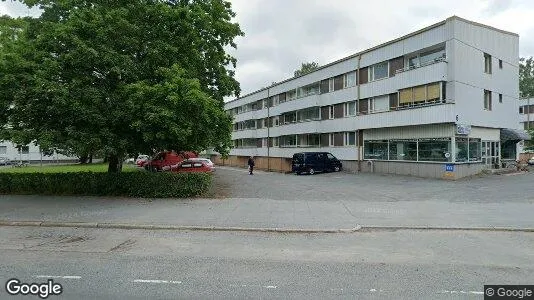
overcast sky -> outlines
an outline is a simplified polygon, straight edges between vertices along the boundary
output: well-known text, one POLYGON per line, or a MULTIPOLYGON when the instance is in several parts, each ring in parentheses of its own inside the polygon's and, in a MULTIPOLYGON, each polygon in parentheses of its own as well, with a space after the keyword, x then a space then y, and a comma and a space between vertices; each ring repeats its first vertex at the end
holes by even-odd
MULTIPOLYGON (((237 39, 238 49, 231 52, 238 60, 236 78, 241 83, 242 95, 255 91, 274 82, 289 78, 302 62, 315 61, 322 65, 409 33, 440 21, 454 15, 516 33, 520 34, 520 56, 534 56, 534 1, 528 0, 449 0, 437 1, 405 0, 401 1, 383 0, 231 0, 234 10, 237 14, 236 20, 240 25, 246 36, 237 39)), ((9 1, 0 3, 0 14, 19 15, 32 14, 24 6, 9 1)))

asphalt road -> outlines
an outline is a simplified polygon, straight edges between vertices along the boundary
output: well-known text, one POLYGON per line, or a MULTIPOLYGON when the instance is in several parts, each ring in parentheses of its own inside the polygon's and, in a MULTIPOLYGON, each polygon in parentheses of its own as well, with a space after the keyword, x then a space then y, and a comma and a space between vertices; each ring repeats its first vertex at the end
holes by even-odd
MULTIPOLYGON (((334 299, 482 299, 483 284, 532 284, 534 280, 534 235, 530 233, 511 233, 416 231, 373 232, 350 234, 275 234, 188 232, 94 229, 59 229, 1 227, 0 232, 0 279, 3 283, 14 277, 26 282, 43 282, 50 278, 63 285, 64 292, 59 299, 334 299)), ((18 298, 8 296, 3 286, 0 291, 0 299, 18 298)), ((18 299, 36 299, 36 297, 21 297, 18 299)))

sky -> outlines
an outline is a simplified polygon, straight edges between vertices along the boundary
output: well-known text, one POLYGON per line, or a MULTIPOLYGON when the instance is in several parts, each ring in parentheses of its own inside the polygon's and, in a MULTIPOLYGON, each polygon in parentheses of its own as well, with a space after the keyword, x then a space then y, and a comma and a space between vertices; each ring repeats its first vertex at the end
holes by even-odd
MULTIPOLYGON (((528 0, 402 0, 374 0, 370 1, 354 0, 229 0, 236 15, 235 21, 239 23, 246 36, 236 39, 238 48, 229 50, 230 54, 237 58, 236 78, 241 84, 242 96, 279 81, 292 77, 293 73, 304 62, 315 62, 324 65, 363 50, 394 39, 445 19, 453 15, 516 33, 520 34, 520 57, 534 56, 534 1, 528 0)), ((0 3, 0 13, 15 16, 36 14, 19 3, 8 0, 0 3)))

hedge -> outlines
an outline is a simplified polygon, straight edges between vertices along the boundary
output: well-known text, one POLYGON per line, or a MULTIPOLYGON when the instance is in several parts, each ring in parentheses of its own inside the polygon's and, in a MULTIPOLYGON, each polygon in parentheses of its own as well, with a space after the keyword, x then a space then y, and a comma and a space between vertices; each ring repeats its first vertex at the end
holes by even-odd
POLYGON ((0 194, 29 194, 52 195, 76 195, 99 196, 117 196, 140 197, 144 198, 189 197, 199 196, 208 189, 211 184, 211 175, 204 173, 187 173, 179 174, 168 172, 157 173, 143 172, 106 173, 98 172, 75 172, 73 173, 0 173, 0 194))

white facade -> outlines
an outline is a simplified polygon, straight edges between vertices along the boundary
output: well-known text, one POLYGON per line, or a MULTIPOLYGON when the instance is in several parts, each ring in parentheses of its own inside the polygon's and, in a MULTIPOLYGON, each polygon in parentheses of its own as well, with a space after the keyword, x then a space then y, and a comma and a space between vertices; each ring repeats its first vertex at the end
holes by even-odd
MULTIPOLYGON (((521 129, 518 112, 519 106, 518 73, 519 35, 455 17, 446 20, 413 33, 327 65, 311 73, 284 81, 267 88, 226 103, 225 109, 234 116, 235 127, 232 135, 236 148, 231 150, 230 155, 249 156, 291 157, 297 151, 328 151, 343 160, 365 159, 373 141, 415 139, 415 161, 424 161, 426 148, 432 149, 431 139, 448 139, 448 147, 441 141, 437 142, 448 157, 436 161, 455 163, 465 162, 494 164, 498 162, 487 158, 500 156, 499 132, 501 128, 521 129), (312 120, 298 120, 308 115, 299 110, 315 108, 319 111, 318 116, 314 110, 312 120), (292 97, 293 93, 298 97, 282 103, 275 102, 292 97), (274 126, 266 128, 270 116, 274 126), (272 139, 272 146, 267 151, 268 139, 272 139), (459 133, 456 125, 467 130, 459 133), (268 100, 276 103, 269 108, 268 100), (255 103, 257 107, 247 107, 255 103)), ((388 142, 389 147, 394 143, 394 153, 413 146, 400 142, 388 142)), ((388 148, 388 158, 380 159, 391 160, 392 149, 388 148)), ((407 157, 403 154, 395 159, 407 157)))
POLYGON ((39 147, 32 143, 21 148, 20 151, 16 144, 9 141, 0 141, 0 158, 6 158, 12 161, 26 161, 37 162, 42 160, 43 162, 68 161, 72 161, 78 159, 74 157, 69 157, 61 154, 55 153, 49 156, 41 153, 39 147))
POLYGON ((534 129, 534 98, 524 98, 526 99, 522 99, 521 98, 519 111, 520 115, 520 127, 524 129, 525 130, 534 129))

